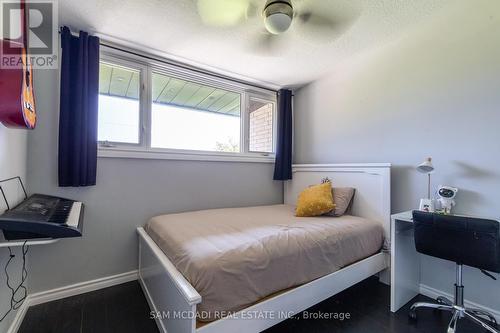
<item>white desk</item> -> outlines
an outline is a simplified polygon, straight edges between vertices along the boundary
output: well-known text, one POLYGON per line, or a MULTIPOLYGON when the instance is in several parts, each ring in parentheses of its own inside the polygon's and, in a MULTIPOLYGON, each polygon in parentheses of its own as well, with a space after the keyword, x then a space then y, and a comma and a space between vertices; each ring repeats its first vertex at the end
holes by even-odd
POLYGON ((419 293, 420 281, 420 255, 416 252, 414 242, 412 212, 408 211, 403 213, 397 214, 391 216, 391 311, 395 312, 408 302, 419 293))
MULTIPOLYGON (((415 248, 414 235, 414 228, 412 216, 412 211, 391 215, 391 267, 390 271, 391 277, 391 311, 396 312, 414 297, 420 293, 421 261, 422 255, 417 252, 415 248)), ((493 314, 496 318, 500 323, 500 316, 498 310, 494 310, 472 302, 465 301, 466 306, 473 308, 478 308, 493 314)), ((442 296, 446 296, 451 299, 454 296, 439 292, 442 296)), ((436 295, 427 295, 424 290, 423 294, 427 296, 436 297, 436 295)), ((494 220, 499 220, 495 218, 487 218, 494 220)), ((439 275, 439 272, 434 273, 439 275)))

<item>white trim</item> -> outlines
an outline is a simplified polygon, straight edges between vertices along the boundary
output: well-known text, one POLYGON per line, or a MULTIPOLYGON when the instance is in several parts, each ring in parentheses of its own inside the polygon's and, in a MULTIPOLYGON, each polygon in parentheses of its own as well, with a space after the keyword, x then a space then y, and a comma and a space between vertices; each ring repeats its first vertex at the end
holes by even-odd
MULTIPOLYGON (((428 286, 424 284, 419 284, 419 294, 435 299, 439 296, 443 296, 449 298, 447 299, 453 300, 454 296, 452 294, 445 292, 439 290, 428 286)), ((500 311, 496 310, 474 302, 468 300, 464 300, 464 306, 471 308, 478 308, 488 312, 492 314, 496 318, 497 322, 500 322, 500 311)))
POLYGON ((87 281, 45 291, 35 293, 29 295, 30 300, 29 305, 31 306, 56 300, 81 294, 105 288, 124 283, 136 280, 138 279, 138 273, 137 269, 132 271, 128 272, 87 281))
POLYGON ((134 270, 129 272, 114 275, 74 284, 50 290, 29 294, 20 308, 17 310, 16 315, 7 332, 8 333, 16 333, 20 327, 26 313, 29 307, 40 304, 56 300, 81 294, 117 285, 136 280, 138 279, 138 270, 134 270))
POLYGON ((314 169, 331 168, 386 168, 390 168, 392 163, 340 163, 338 164, 293 164, 292 168, 295 171, 318 171, 314 169))
POLYGON ((266 156, 260 156, 257 154, 247 154, 237 153, 231 154, 200 152, 178 152, 155 150, 149 150, 129 149, 121 147, 99 147, 98 152, 98 157, 103 158, 119 158, 142 159, 178 160, 201 161, 226 162, 241 162, 264 163, 274 163, 275 159, 274 155, 266 156))
POLYGON ((24 318, 30 305, 29 304, 29 295, 25 300, 21 306, 16 312, 15 316, 10 326, 7 330, 7 333, 16 333, 19 329, 20 328, 24 318))
POLYGON ((27 241, 24 240, 20 241, 10 241, 4 240, 6 241, 0 241, 0 248, 11 247, 16 247, 29 246, 44 245, 51 244, 55 243, 59 241, 59 239, 45 239, 41 240, 37 240, 31 241, 33 240, 27 241))

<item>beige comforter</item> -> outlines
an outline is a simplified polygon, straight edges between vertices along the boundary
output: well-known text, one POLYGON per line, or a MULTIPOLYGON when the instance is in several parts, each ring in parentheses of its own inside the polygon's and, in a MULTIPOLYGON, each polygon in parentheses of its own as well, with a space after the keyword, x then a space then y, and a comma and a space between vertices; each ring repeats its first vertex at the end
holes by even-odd
POLYGON ((383 245, 383 229, 380 223, 353 216, 333 217, 294 217, 294 207, 285 205, 274 205, 253 207, 207 210, 166 215, 154 217, 147 223, 145 230, 178 269, 202 296, 202 301, 197 310, 202 319, 209 320, 218 319, 223 312, 240 310, 273 293, 311 281, 378 252, 383 245))

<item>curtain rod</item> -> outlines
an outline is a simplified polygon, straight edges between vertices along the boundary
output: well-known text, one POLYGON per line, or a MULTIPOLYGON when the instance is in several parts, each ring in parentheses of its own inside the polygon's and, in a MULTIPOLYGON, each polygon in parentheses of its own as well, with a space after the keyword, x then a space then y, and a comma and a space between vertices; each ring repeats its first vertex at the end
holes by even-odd
POLYGON ((130 49, 124 48, 105 42, 100 41, 100 45, 109 48, 130 54, 136 56, 156 61, 188 70, 195 72, 199 74, 207 74, 214 77, 250 86, 275 93, 277 92, 277 90, 243 80, 241 80, 228 76, 207 70, 200 69, 183 63, 166 59, 165 58, 148 55, 143 54, 130 49))

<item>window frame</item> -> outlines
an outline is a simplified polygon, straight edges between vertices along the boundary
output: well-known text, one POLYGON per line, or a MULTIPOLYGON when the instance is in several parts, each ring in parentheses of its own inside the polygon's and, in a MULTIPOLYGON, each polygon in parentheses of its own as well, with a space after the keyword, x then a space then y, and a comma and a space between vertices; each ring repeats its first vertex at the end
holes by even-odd
POLYGON ((98 157, 135 158, 169 159, 178 160, 197 160, 243 162, 274 162, 276 149, 277 127, 277 99, 276 92, 233 81, 181 67, 168 64, 152 58, 141 56, 118 50, 102 47, 100 57, 100 62, 127 67, 140 71, 139 108, 140 117, 139 132, 139 144, 104 141, 98 141, 98 157), (240 94, 240 152, 226 152, 164 148, 153 148, 151 144, 152 88, 152 73, 161 74, 233 92, 240 94), (273 104, 273 153, 249 151, 249 138, 250 116, 249 104, 250 98, 273 104))
POLYGON ((115 147, 119 146, 130 147, 145 147, 144 136, 146 118, 144 117, 148 112, 143 109, 147 106, 145 99, 147 97, 144 91, 146 85, 147 75, 147 66, 141 63, 134 62, 116 57, 112 57, 106 54, 101 53, 100 59, 100 63, 102 62, 112 66, 115 65, 139 71, 139 114, 138 143, 133 143, 109 141, 98 141, 99 147, 115 147))

